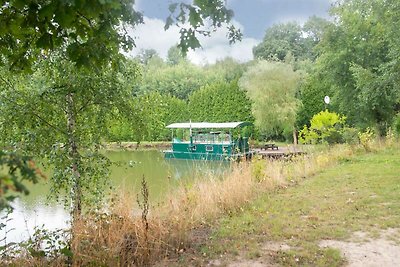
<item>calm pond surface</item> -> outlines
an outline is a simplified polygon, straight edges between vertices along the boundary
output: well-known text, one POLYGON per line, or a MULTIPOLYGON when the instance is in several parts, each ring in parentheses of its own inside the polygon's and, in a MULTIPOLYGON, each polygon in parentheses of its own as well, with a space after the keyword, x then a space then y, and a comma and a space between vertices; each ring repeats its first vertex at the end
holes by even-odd
MULTIPOLYGON (((114 162, 118 162, 118 165, 111 166, 111 174, 110 181, 117 192, 123 190, 136 195, 140 191, 141 181, 144 174, 149 190, 149 198, 151 204, 156 204, 162 200, 163 195, 180 184, 191 181, 200 175, 209 174, 220 174, 229 169, 229 163, 225 162, 214 162, 175 160, 165 160, 162 152, 154 150, 147 151, 108 151, 104 153, 114 162)), ((8 229, 4 229, 0 234, 0 239, 5 236, 5 231, 14 228, 7 235, 7 242, 24 240, 32 235, 34 227, 43 225, 48 229, 65 228, 68 224, 68 220, 69 216, 62 203, 48 202, 47 197, 50 186, 46 183, 40 183, 40 184, 29 186, 30 194, 27 196, 22 196, 14 202, 14 211, 9 217, 10 221, 6 224, 8 229)), ((1 221, 5 221, 2 217, 1 221)))

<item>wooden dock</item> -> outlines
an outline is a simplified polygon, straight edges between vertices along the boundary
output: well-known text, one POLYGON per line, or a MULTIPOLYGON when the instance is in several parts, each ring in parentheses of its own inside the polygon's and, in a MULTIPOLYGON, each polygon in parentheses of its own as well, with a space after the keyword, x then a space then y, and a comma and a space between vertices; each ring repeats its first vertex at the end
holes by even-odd
POLYGON ((295 146, 286 146, 284 147, 278 147, 278 149, 264 149, 256 148, 255 150, 257 155, 261 156, 262 158, 281 159, 289 159, 295 156, 305 154, 305 152, 301 150, 297 147, 295 146))

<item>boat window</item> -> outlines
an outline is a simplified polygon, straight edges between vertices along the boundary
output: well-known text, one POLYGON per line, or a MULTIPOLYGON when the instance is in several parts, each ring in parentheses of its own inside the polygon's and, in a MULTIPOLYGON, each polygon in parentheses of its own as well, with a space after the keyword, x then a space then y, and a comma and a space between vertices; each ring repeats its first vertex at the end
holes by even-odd
POLYGON ((206 146, 206 151, 208 152, 212 152, 213 150, 213 146, 209 145, 206 146))
POLYGON ((192 151, 196 151, 196 145, 193 145, 191 148, 192 151))
POLYGON ((226 134, 225 137, 225 142, 230 142, 230 138, 229 134, 226 134))

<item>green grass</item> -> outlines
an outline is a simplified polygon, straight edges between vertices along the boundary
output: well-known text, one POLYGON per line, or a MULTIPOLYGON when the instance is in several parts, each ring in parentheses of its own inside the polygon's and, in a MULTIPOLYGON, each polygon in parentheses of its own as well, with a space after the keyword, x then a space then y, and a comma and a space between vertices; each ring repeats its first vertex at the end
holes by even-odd
POLYGON ((238 254, 238 251, 246 251, 249 258, 257 256, 262 245, 267 241, 284 242, 290 246, 291 250, 278 252, 275 256, 277 263, 290 266, 297 265, 336 266, 345 263, 336 249, 321 249, 318 245, 319 241, 325 239, 348 239, 354 231, 362 231, 376 234, 379 230, 400 225, 400 151, 396 149, 387 149, 376 153, 366 154, 345 160, 335 167, 322 172, 315 176, 307 178, 295 186, 266 193, 250 204, 245 207, 243 211, 222 218, 214 232, 210 242, 203 250, 208 254, 215 255, 226 253, 238 254))

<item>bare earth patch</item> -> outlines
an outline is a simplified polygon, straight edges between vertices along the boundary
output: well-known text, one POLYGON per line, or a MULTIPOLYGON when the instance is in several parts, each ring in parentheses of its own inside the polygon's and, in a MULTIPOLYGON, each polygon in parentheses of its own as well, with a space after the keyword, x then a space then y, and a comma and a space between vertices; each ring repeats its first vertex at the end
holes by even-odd
POLYGON ((372 238, 363 232, 356 232, 351 239, 352 240, 347 242, 334 240, 324 240, 320 242, 320 247, 330 247, 338 249, 342 252, 343 257, 348 261, 348 266, 354 266, 352 267, 361 266, 400 266, 400 229, 388 229, 380 232, 379 238, 372 238))
POLYGON ((243 255, 238 256, 233 259, 231 258, 223 259, 223 258, 211 261, 207 266, 215 266, 238 267, 244 267, 253 266, 251 267, 280 266, 273 260, 273 256, 279 251, 284 251, 292 249, 287 244, 279 242, 267 242, 262 246, 259 257, 256 259, 248 259, 243 255))

